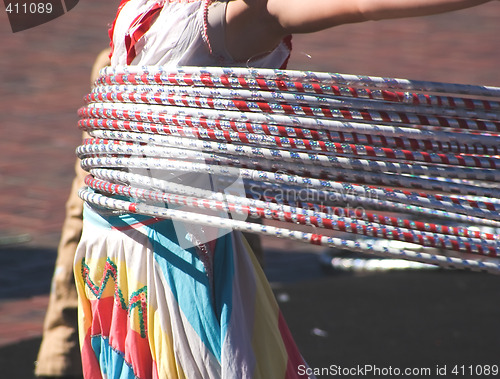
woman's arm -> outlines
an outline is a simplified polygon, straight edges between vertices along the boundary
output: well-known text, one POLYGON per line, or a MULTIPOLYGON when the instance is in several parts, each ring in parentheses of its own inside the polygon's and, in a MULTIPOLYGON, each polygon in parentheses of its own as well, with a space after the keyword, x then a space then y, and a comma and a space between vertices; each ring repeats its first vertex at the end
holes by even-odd
POLYGON ((267 11, 276 18, 286 33, 306 33, 313 32, 344 24, 375 20, 423 16, 448 12, 476 6, 491 1, 489 0, 268 0, 267 11))
POLYGON ((485 3, 492 0, 229 0, 226 16, 227 27, 226 36, 226 45, 229 52, 235 59, 245 59, 270 50, 276 46, 283 37, 289 34, 314 32, 344 24, 375 20, 422 16, 441 13, 468 8, 485 3))

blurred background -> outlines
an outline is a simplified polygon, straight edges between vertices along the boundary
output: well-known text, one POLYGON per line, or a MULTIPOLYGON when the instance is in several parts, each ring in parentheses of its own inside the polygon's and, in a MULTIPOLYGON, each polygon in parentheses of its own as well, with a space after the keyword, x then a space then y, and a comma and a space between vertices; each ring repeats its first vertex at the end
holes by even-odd
MULTIPOLYGON (((7 378, 31 378, 40 339, 57 247, 75 162, 74 150, 80 141, 76 112, 90 86, 89 75, 94 58, 108 43, 107 29, 115 14, 119 0, 81 0, 75 8, 60 18, 28 30, 12 33, 7 14, 0 7, 0 324, 0 376, 7 378)), ((499 363, 500 338, 499 278, 490 275, 462 272, 429 270, 352 274, 324 271, 317 261, 321 249, 289 242, 265 238, 266 270, 281 307, 303 354, 312 368, 373 364, 383 367, 432 367, 459 364, 499 363)), ((426 18, 385 21, 343 26, 324 32, 294 37, 292 57, 289 68, 448 82, 500 86, 500 3, 496 2, 468 10, 426 18)))

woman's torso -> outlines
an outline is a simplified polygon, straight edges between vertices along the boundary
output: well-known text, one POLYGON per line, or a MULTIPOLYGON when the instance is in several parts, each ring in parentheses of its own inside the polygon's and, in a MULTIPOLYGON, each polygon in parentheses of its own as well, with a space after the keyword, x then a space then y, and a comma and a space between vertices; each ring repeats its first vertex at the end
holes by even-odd
POLYGON ((161 1, 141 0, 130 0, 125 2, 117 16, 112 33, 113 49, 111 60, 112 66, 129 64, 143 66, 155 65, 170 66, 241 66, 275 68, 282 68, 290 54, 290 47, 288 42, 282 42, 271 52, 244 62, 235 61, 227 52, 224 45, 225 11, 226 3, 208 0, 166 0, 161 1), (130 36, 140 36, 132 49, 128 48, 130 44, 130 36))

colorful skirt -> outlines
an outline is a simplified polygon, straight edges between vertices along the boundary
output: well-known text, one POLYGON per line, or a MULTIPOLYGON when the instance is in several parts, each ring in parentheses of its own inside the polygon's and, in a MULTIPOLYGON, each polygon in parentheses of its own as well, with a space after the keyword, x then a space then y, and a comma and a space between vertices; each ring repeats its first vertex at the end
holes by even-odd
POLYGON ((75 273, 79 298, 79 319, 83 369, 86 378, 271 378, 296 378, 306 365, 293 340, 265 276, 244 237, 238 232, 226 233, 204 249, 198 247, 182 248, 171 221, 130 214, 116 215, 108 211, 85 206, 84 215, 84 230, 75 258, 75 273))

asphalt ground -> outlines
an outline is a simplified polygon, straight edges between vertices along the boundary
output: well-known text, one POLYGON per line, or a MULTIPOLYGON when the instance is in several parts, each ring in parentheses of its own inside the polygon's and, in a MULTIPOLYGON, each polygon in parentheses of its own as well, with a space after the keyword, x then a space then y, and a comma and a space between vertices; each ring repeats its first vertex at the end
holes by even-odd
MULTIPOLYGON (((73 174, 74 152, 81 135, 76 128, 76 109, 83 104, 82 97, 88 91, 90 68, 97 53, 107 45, 107 26, 113 17, 118 1, 81 0, 75 8, 60 18, 28 30, 12 34, 6 13, 0 14, 0 251, 0 378, 31 378, 41 335, 43 319, 64 211, 64 203, 68 195, 73 174)), ((485 371, 486 365, 500 364, 499 279, 491 275, 451 271, 411 271, 357 274, 326 272, 319 266, 318 257, 321 250, 288 242, 265 239, 266 270, 291 330, 304 356, 312 368, 325 374, 346 373, 338 368, 369 368, 382 370, 391 368, 430 369, 435 377, 445 369, 449 377, 474 377, 468 370, 485 371), (457 375, 451 375, 455 364, 458 369, 457 375)), ((500 86, 500 24, 498 20, 500 4, 496 2, 466 11, 417 19, 377 22, 339 27, 333 30, 294 38, 294 50, 290 68, 500 86)))

